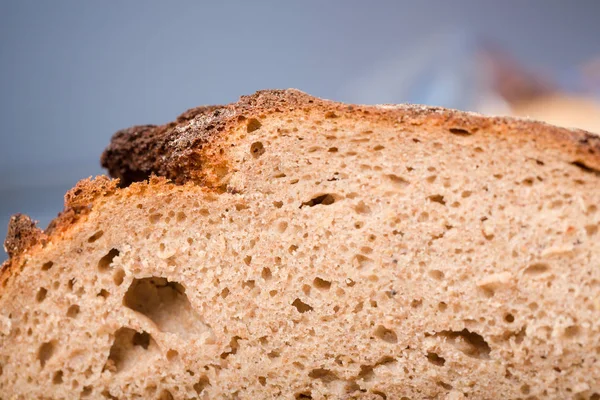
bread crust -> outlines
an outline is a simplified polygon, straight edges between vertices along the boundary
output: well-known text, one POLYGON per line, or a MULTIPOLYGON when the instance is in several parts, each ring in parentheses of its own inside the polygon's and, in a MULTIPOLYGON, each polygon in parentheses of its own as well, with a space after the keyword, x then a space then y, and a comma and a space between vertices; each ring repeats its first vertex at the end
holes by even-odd
POLYGON ((316 112, 321 112, 330 117, 360 114, 362 118, 394 121, 402 124, 440 126, 465 134, 474 133, 481 128, 492 129, 501 133, 541 141, 544 145, 562 148, 568 156, 594 170, 600 170, 600 138, 588 132, 555 127, 541 122, 507 117, 486 117, 481 115, 436 107, 413 105, 383 105, 377 106, 349 105, 316 98, 294 89, 261 91, 249 96, 244 96, 236 103, 224 106, 204 106, 189 110, 183 114, 174 122, 159 126, 147 125, 137 126, 119 131, 113 137, 111 143, 102 155, 101 162, 112 177, 119 178, 123 186, 146 179, 151 175, 163 176, 180 185, 189 181, 207 186, 214 186, 217 182, 211 182, 201 173, 207 160, 226 162, 226 160, 216 160, 218 155, 210 154, 210 144, 229 131, 234 125, 238 125, 251 118, 271 114, 288 112, 307 107, 316 112))
POLYGON ((11 218, 4 247, 10 258, 1 266, 0 281, 4 285, 24 254, 50 241, 55 240, 89 212, 99 198, 110 196, 133 183, 159 177, 178 185, 196 184, 217 192, 228 190, 219 171, 228 171, 230 160, 219 150, 219 143, 234 129, 245 125, 250 132, 253 128, 252 121, 275 114, 285 117, 286 113, 300 111, 322 113, 325 118, 354 117, 408 126, 418 126, 422 129, 442 128, 459 135, 470 135, 484 129, 504 136, 509 140, 532 141, 545 148, 559 150, 565 161, 596 175, 600 175, 600 137, 582 130, 556 127, 539 121, 507 117, 488 117, 474 113, 420 105, 350 105, 317 98, 295 89, 280 90, 263 90, 248 96, 242 96, 238 102, 222 106, 203 106, 187 110, 173 122, 163 125, 140 125, 118 131, 113 136, 111 142, 101 156, 101 163, 108 171, 113 180, 103 176, 82 180, 65 195, 64 209, 50 224, 46 230, 40 230, 28 216, 17 214, 11 218))

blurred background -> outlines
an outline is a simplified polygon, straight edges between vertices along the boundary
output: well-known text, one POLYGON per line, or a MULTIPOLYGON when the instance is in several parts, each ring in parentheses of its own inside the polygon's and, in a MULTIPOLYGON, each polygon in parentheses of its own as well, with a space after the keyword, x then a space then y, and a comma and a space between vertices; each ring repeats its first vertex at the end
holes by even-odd
POLYGON ((136 124, 169 122, 186 109, 199 105, 228 103, 260 89, 294 87, 319 97, 358 103, 424 103, 499 115, 521 115, 600 132, 600 1, 508 0, 352 1, 160 1, 0 0, 0 238, 4 238, 10 214, 24 212, 45 226, 62 208, 63 196, 79 179, 103 173, 98 158, 116 130, 136 124))

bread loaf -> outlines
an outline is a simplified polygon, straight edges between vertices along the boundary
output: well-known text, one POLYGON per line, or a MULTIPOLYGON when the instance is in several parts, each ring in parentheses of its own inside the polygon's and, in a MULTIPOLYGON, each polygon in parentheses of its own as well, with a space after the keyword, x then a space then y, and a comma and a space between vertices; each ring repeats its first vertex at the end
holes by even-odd
POLYGON ((0 399, 442 399, 600 399, 600 137, 522 119, 494 118, 438 108, 406 105, 362 106, 323 101, 295 90, 261 91, 232 105, 192 109, 164 126, 139 126, 117 132, 101 159, 111 176, 83 180, 65 196, 65 210, 43 231, 23 214, 12 217, 5 246, 10 258, 3 266, 0 279, 0 399))

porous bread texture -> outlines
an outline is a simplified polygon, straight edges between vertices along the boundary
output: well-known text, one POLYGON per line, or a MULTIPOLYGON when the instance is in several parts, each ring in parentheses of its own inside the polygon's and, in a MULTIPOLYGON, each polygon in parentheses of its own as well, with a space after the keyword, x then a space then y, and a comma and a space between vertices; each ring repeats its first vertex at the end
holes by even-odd
POLYGON ((600 399, 600 144, 595 136, 520 120, 487 118, 453 111, 405 106, 349 106, 319 100, 296 91, 259 92, 233 106, 214 108, 168 126, 129 130, 105 154, 104 163, 131 185, 117 189, 117 181, 99 178, 82 181, 67 196, 65 210, 46 232, 34 228, 25 216, 16 218, 8 241, 11 258, 2 271, 0 295, 0 399, 130 399, 435 399, 600 399), (124 155, 138 140, 145 141, 149 153, 124 155))

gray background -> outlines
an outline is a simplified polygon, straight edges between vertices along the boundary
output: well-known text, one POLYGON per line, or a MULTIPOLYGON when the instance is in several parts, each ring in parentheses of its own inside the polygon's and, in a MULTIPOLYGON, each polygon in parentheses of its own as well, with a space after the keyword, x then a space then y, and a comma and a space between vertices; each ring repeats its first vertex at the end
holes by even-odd
POLYGON ((528 64, 551 70, 564 69, 600 52, 600 1, 513 0, 509 1, 229 1, 213 2, 191 1, 45 1, 0 1, 0 237, 4 237, 9 215, 24 211, 44 226, 62 208, 63 194, 81 178, 102 173, 97 159, 114 131, 135 124, 168 122, 188 108, 203 104, 227 103, 259 89, 296 87, 320 97, 357 102, 411 102, 419 99, 398 98, 388 93, 370 93, 368 100, 353 85, 383 65, 400 65, 419 46, 430 46, 433 38, 455 33, 492 39, 528 64))

